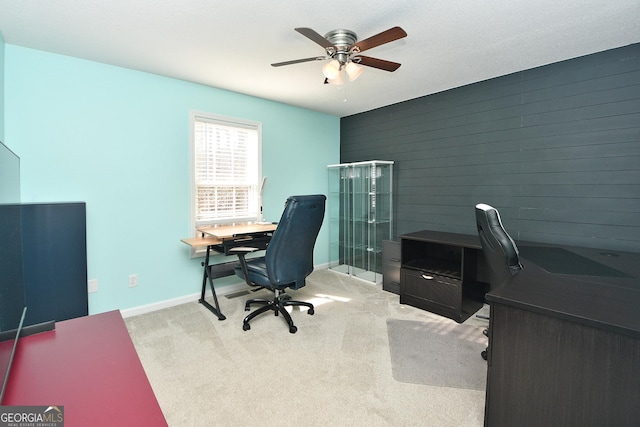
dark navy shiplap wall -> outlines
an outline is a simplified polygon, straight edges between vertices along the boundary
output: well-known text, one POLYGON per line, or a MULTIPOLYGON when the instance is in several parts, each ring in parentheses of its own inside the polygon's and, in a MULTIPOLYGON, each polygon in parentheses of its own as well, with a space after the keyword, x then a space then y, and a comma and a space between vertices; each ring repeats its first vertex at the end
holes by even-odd
POLYGON ((500 211, 504 226, 515 239, 640 252, 640 44, 635 44, 512 74, 381 108, 341 119, 341 161, 394 160, 394 215, 397 235, 424 229, 475 234, 474 205, 480 202, 492 205, 500 211))

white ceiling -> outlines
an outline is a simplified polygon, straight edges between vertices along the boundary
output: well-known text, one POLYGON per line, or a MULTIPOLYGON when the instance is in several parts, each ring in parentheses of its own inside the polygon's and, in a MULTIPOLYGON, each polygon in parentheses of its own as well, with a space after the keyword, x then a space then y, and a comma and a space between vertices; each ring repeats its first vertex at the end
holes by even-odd
POLYGON ((0 0, 0 30, 7 44, 28 47, 176 78, 269 99, 342 117, 444 90, 538 66, 630 44, 640 42, 640 0, 273 0, 180 0, 0 0), (334 29, 345 28, 356 32, 360 40, 393 27, 400 26, 409 34, 406 38, 368 50, 365 55, 402 63, 400 68, 392 73, 366 67, 360 78, 341 88, 323 84, 320 61, 273 68, 270 63, 324 55, 323 48, 294 31, 294 27, 310 27, 322 35, 334 29))

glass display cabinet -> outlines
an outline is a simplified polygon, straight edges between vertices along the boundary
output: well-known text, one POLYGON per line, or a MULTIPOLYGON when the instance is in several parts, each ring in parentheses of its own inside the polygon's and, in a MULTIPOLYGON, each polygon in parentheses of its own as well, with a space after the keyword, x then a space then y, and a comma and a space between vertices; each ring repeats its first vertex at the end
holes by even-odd
POLYGON ((329 269, 375 283, 382 283, 382 241, 391 239, 393 231, 392 214, 392 187, 393 161, 373 161, 328 165, 329 181, 328 214, 330 239, 329 240, 329 269))

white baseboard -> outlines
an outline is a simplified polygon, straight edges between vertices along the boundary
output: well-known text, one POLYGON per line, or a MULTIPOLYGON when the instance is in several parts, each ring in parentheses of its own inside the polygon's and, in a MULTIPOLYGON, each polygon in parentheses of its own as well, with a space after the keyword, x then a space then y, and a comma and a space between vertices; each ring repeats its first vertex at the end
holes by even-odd
MULTIPOLYGON (((122 317, 125 318, 147 313, 199 300, 200 296, 200 292, 199 292, 167 300, 122 310, 120 310, 122 317)), ((251 288, 243 282, 239 282, 239 283, 216 288, 216 294, 218 297, 245 290, 250 290, 251 288)), ((327 269, 330 265, 327 263, 313 267, 317 270, 327 269)), ((207 289, 205 293, 205 298, 211 298, 212 296, 210 289, 207 289)))
MULTIPOLYGON (((122 310, 120 310, 123 318, 130 317, 155 311, 179 305, 200 300, 200 292, 195 293, 167 300, 122 310)), ((251 289, 244 283, 235 284, 226 286, 220 288, 216 288, 216 295, 219 297, 236 292, 251 289)), ((207 289, 205 293, 205 298, 211 298, 212 296, 210 289, 207 289)))

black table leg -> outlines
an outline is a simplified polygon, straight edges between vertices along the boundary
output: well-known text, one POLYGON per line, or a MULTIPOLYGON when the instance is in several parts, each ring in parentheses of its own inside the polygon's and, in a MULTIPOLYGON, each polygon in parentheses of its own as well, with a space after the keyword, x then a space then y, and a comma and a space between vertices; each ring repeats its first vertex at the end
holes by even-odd
POLYGON ((210 254, 211 246, 207 246, 207 250, 205 260, 203 264, 204 268, 202 287, 200 300, 198 301, 202 304, 214 314, 217 316, 220 321, 227 319, 221 312, 220 310, 218 301, 210 271, 209 262, 209 258, 210 254), (215 305, 215 307, 205 300, 205 294, 207 281, 208 281, 211 289, 215 305))

